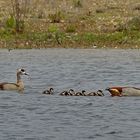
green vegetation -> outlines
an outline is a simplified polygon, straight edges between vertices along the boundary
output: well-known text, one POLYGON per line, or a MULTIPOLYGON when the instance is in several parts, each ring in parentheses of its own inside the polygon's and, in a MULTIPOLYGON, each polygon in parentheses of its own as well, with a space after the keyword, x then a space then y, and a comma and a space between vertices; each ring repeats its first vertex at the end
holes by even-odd
POLYGON ((120 32, 98 34, 90 33, 90 32, 79 34, 71 34, 71 35, 64 32, 58 31, 55 32, 35 32, 23 34, 16 36, 12 34, 0 33, 0 34, 2 41, 6 41, 8 49, 11 45, 11 41, 12 43, 12 48, 17 48, 19 45, 19 49, 20 47, 27 48, 34 48, 51 47, 69 47, 69 45, 72 47, 82 47, 86 48, 92 47, 96 44, 98 48, 107 47, 122 46, 120 47, 124 48, 128 46, 130 47, 131 44, 136 45, 131 47, 131 48, 135 48, 135 47, 139 42, 140 44, 140 32, 136 31, 126 32, 128 31, 120 32), (17 41, 16 42, 16 43, 13 42, 17 41))
POLYGON ((67 26, 65 31, 67 32, 65 33, 72 33, 76 32, 76 26, 71 24, 67 26))
POLYGON ((48 18, 49 18, 52 23, 60 23, 61 21, 62 19, 63 21, 64 15, 61 11, 56 11, 55 13, 49 14, 48 18))
POLYGON ((73 0, 74 6, 75 7, 80 7, 78 8, 82 7, 82 3, 81 0, 73 0))
MULTIPOLYGON (((18 21, 17 18, 14 14, 9 12, 7 14, 0 10, 0 48, 38 48, 59 47, 63 47, 67 48, 71 47, 76 48, 76 47, 85 48, 91 48, 96 46, 96 48, 140 48, 140 27, 139 2, 137 5, 136 0, 133 1, 130 0, 113 3, 107 3, 103 0, 99 0, 99 4, 97 1, 93 1, 93 3, 88 3, 88 0, 67 0, 64 8, 64 3, 58 0, 56 3, 55 1, 52 3, 59 5, 56 7, 52 6, 48 7, 43 3, 42 5, 30 5, 36 8, 27 7, 29 13, 25 16, 23 12, 25 12, 18 9, 24 16, 24 18, 21 16, 18 21), (33 16, 38 10, 37 16, 33 16), (134 3, 134 7, 132 3, 132 1, 134 3), (36 9, 39 7, 41 9, 36 9), (94 3, 94 7, 92 6, 94 3), (132 6, 132 8, 129 7, 132 6)), ((9 5, 3 1, 8 7, 9 5)), ((7 11, 7 9, 4 10, 7 11)))

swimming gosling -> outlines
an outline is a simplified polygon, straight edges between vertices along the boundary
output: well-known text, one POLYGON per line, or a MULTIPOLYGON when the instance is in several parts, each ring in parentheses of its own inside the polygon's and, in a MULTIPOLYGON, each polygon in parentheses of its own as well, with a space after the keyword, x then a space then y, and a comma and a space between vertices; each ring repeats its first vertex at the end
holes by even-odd
POLYGON ((54 91, 53 93, 54 89, 53 88, 49 88, 49 89, 42 92, 42 94, 53 95, 54 91))
POLYGON ((104 94, 102 90, 98 90, 97 92, 97 96, 104 96, 104 94))
POLYGON ((26 73, 24 69, 18 69, 17 72, 17 79, 16 83, 10 83, 6 82, 0 83, 0 90, 16 90, 20 91, 24 90, 24 84, 22 80, 21 79, 21 75, 28 75, 28 76, 30 75, 26 73))
POLYGON ((64 91, 59 94, 59 95, 64 96, 73 96, 74 95, 74 91, 75 90, 71 89, 68 91, 64 91))
POLYGON ((98 92, 94 92, 94 91, 87 94, 86 96, 104 96, 103 91, 101 90, 96 91, 98 92))
POLYGON ((75 93, 75 96, 85 96, 86 95, 86 91, 84 90, 83 90, 80 92, 75 93))

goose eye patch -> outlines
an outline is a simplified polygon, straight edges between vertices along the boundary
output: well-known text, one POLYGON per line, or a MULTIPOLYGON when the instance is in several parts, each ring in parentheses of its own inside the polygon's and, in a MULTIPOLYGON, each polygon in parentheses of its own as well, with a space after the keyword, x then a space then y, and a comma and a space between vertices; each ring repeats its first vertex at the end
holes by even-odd
POLYGON ((21 69, 21 72, 25 72, 25 70, 23 69, 21 69))

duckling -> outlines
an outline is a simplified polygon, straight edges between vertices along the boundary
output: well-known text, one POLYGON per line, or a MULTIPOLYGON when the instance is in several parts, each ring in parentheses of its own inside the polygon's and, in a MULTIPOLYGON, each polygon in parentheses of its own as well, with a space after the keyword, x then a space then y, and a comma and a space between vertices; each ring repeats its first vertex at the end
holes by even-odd
POLYGON ((80 92, 75 93, 75 96, 85 96, 86 95, 85 92, 87 91, 83 90, 80 92))
POLYGON ((10 83, 6 82, 0 83, 0 90, 16 90, 20 91, 24 90, 24 84, 22 80, 21 79, 21 75, 28 75, 29 76, 29 74, 27 74, 23 68, 22 69, 18 69, 17 72, 17 79, 16 83, 10 83))
POLYGON ((97 96, 104 96, 103 91, 102 90, 98 90, 97 92, 97 96))
POLYGON ((96 96, 97 95, 96 92, 91 92, 87 94, 85 95, 87 96, 96 96))
POLYGON ((42 94, 53 95, 55 93, 53 91, 55 90, 53 88, 49 88, 49 89, 42 92, 42 94))
POLYGON ((74 96, 75 94, 74 90, 72 89, 71 88, 68 92, 69 97, 70 96, 74 96))
POLYGON ((91 92, 86 95, 88 96, 104 96, 103 91, 101 90, 96 91, 98 92, 91 92))
POLYGON ((64 96, 68 96, 69 95, 68 91, 64 91, 59 94, 59 95, 64 96))
POLYGON ((59 94, 59 95, 66 96, 73 96, 75 93, 73 89, 68 90, 70 91, 64 91, 59 94))

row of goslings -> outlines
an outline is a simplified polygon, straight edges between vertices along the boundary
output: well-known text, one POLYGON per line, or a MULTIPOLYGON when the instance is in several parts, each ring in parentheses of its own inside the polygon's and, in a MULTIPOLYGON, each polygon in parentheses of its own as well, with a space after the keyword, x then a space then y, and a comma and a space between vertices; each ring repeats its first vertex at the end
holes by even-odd
MULTIPOLYGON (((84 90, 76 92, 72 89, 68 90, 66 90, 61 92, 59 95, 64 96, 104 96, 104 94, 102 90, 101 90, 90 92, 89 93, 84 90)), ((49 88, 49 89, 42 92, 42 94, 53 95, 54 93, 54 89, 53 88, 49 88)))

